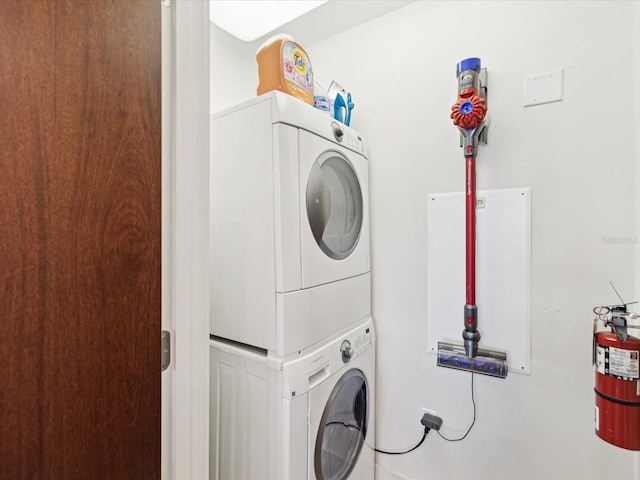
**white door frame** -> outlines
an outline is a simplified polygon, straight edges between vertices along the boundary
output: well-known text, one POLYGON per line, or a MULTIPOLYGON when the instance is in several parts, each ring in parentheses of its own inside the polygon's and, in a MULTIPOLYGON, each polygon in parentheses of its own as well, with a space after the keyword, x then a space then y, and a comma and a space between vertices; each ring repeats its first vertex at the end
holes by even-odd
POLYGON ((200 0, 162 0, 163 100, 163 256, 162 260, 163 280, 163 329, 171 332, 172 347, 171 364, 162 376, 162 480, 208 480, 209 446, 209 315, 208 284, 209 148, 209 50, 210 46, 208 2, 200 0))

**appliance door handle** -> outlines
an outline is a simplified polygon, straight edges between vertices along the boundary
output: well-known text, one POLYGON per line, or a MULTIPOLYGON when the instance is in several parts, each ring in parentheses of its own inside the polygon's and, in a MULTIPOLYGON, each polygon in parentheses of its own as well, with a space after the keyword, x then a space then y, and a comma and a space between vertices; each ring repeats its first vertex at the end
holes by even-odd
POLYGON ((310 172, 307 187, 306 197, 307 207, 307 213, 310 225, 314 238, 319 245, 321 245, 325 229, 329 220, 331 209, 331 196, 321 168, 317 161, 315 162, 310 172))
POLYGON ((323 367, 308 376, 309 389, 313 388, 330 376, 330 364, 328 363, 323 366, 323 367))

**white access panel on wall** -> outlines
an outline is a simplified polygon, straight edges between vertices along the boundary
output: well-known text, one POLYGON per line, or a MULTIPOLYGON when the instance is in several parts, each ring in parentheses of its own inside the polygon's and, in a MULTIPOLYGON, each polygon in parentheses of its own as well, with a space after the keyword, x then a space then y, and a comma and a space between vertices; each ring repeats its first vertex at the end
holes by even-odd
MULTIPOLYGON (((530 268, 531 246, 531 208, 529 188, 496 190, 478 191, 476 209, 476 301, 478 308, 478 329, 481 334, 480 347, 507 352, 509 372, 530 374, 530 268)), ((428 347, 430 353, 437 353, 437 341, 448 341, 462 345, 463 309, 465 302, 465 196, 463 192, 432 194, 428 195, 428 243, 427 294, 428 347)))

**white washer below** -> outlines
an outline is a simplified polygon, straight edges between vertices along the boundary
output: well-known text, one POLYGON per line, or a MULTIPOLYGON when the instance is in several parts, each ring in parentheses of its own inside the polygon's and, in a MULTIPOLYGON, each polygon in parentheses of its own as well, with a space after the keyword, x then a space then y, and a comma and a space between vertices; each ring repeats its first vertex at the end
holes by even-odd
POLYGON ((217 338, 211 340, 210 478, 219 480, 236 479, 269 479, 368 480, 374 478, 375 401, 375 336, 372 318, 368 319, 329 338, 319 346, 282 359, 274 358, 266 351, 245 347, 217 338))

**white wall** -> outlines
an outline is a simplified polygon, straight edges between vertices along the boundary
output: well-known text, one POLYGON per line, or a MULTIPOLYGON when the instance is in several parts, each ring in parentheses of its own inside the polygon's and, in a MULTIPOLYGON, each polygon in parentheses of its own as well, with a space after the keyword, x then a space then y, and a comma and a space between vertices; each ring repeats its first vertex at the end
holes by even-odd
POLYGON ((229 35, 211 23, 210 34, 211 40, 210 57, 211 79, 210 112, 217 112, 248 99, 255 97, 258 83, 257 66, 255 55, 249 55, 246 51, 236 48, 229 39, 229 35))
MULTIPOLYGON (((595 1, 539 2, 420 1, 321 42, 306 46, 317 78, 326 85, 334 78, 354 94, 352 125, 369 141, 373 307, 378 337, 377 444, 381 449, 409 446, 421 436, 421 407, 431 408, 444 419, 442 432, 453 437, 462 434, 471 421, 470 375, 436 367, 434 356, 427 354, 426 241, 427 193, 463 190, 464 172, 457 131, 448 116, 456 95, 455 64, 464 57, 479 56, 489 71, 489 106, 492 122, 488 145, 479 149, 478 188, 485 189, 531 186, 532 192, 531 377, 511 373, 505 381, 476 375, 477 422, 467 440, 449 444, 432 432, 419 450, 404 456, 378 455, 379 477, 423 479, 627 479, 633 477, 633 454, 603 443, 593 433, 593 370, 591 364, 591 307, 617 300, 607 282, 613 281, 626 300, 634 293, 633 257, 639 246, 633 240, 633 188, 634 159, 640 152, 634 144, 633 74, 639 15, 633 2, 595 1), (524 109, 522 94, 524 76, 564 68, 564 102, 524 109)), ((257 79, 253 57, 241 65, 233 58, 234 76, 244 71, 246 88, 235 82, 220 108, 252 96, 257 79)), ((214 110, 217 104, 215 88, 229 79, 213 62, 214 110)), ((231 60, 235 53, 214 45, 214 60, 231 60)), ((462 297, 459 317, 450 319, 462 325, 462 297)))
MULTIPOLYGON (((634 237, 635 241, 640 243, 640 134, 636 133, 640 131, 640 61, 635 61, 635 77, 634 87, 635 107, 634 138, 635 142, 634 185, 635 198, 634 203, 634 237)), ((634 58, 640 57, 640 1, 636 0, 634 3, 635 7, 635 28, 634 32, 635 44, 635 49, 634 58)), ((635 275, 635 289, 634 298, 640 298, 640 246, 636 243, 634 251, 635 255, 634 273, 635 275)), ((639 470, 636 478, 640 479, 640 454, 638 454, 639 463, 638 464, 639 470)))
MULTIPOLYGON (((640 298, 640 247, 637 242, 640 242, 640 135, 634 134, 635 142, 634 183, 635 190, 634 205, 634 238, 636 242, 634 253, 635 257, 634 266, 634 286, 635 284, 634 298, 640 298)), ((640 61, 635 61, 634 87, 635 99, 635 113, 634 132, 640 132, 640 61)), ((640 1, 636 0, 634 3, 635 8, 634 33, 635 42, 634 43, 634 58, 638 58, 640 54, 640 1)), ((640 452, 634 453, 634 480, 640 480, 640 452)))

